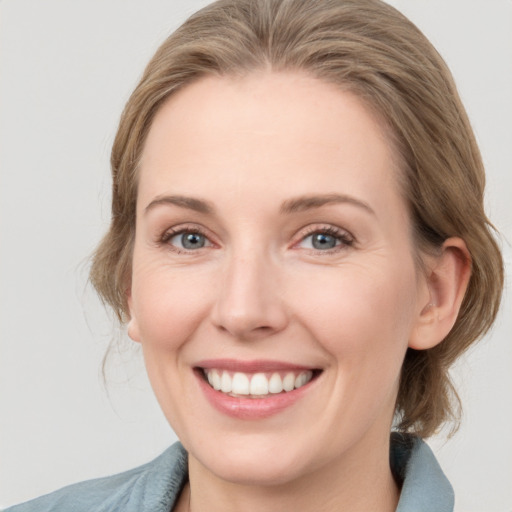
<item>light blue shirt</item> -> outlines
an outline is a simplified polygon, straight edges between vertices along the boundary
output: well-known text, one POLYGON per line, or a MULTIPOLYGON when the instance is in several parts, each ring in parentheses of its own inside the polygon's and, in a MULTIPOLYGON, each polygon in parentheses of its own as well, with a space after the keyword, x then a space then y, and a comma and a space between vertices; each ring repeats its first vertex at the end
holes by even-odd
MULTIPOLYGON (((181 491, 188 478, 187 467, 187 454, 181 443, 176 443, 151 462, 126 472, 116 475, 75 484, 28 502, 8 508, 4 512, 170 512, 174 506, 181 491)), ((396 512, 453 512, 454 498, 453 489, 443 473, 430 448, 420 439, 393 433, 391 439, 390 462, 394 474, 398 481, 403 481, 399 503, 396 512)))

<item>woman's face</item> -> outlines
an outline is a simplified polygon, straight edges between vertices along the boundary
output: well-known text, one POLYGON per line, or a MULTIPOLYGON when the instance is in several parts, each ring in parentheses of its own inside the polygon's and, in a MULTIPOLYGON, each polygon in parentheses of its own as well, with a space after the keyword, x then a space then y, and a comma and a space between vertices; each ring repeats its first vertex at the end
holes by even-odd
POLYGON ((267 73, 239 78, 204 78, 176 93, 158 112, 150 130, 141 160, 132 282, 129 296, 131 337, 142 344, 149 377, 163 412, 190 454, 190 461, 213 475, 232 482, 269 483, 288 482, 320 469, 330 469, 356 459, 361 463, 386 450, 403 358, 419 314, 429 300, 427 285, 415 268, 407 209, 397 184, 397 163, 384 127, 354 95, 302 74, 267 73))

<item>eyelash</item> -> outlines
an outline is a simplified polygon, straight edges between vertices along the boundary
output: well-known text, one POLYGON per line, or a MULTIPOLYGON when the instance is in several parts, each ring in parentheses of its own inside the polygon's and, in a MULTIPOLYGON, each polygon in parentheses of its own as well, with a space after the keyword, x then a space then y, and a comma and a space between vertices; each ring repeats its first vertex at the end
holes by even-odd
POLYGON ((345 230, 332 226, 323 226, 325 227, 312 226, 303 234, 301 234, 300 240, 293 245, 296 246, 303 242, 308 238, 314 235, 318 234, 330 236, 340 243, 331 248, 322 250, 313 248, 308 250, 317 254, 333 254, 354 246, 355 240, 351 234, 345 230))
MULTIPOLYGON (((307 250, 316 254, 330 254, 338 252, 348 248, 354 246, 355 240, 353 236, 345 230, 332 226, 326 226, 322 227, 314 226, 306 230, 306 232, 301 234, 299 240, 293 244, 294 248, 308 238, 316 234, 320 234, 333 237, 339 244, 332 248, 322 250, 313 248, 307 250)), ((196 234, 204 237, 209 242, 210 246, 214 245, 204 230, 196 226, 192 227, 182 227, 177 229, 172 228, 164 232, 158 241, 160 245, 165 245, 173 251, 179 254, 189 254, 197 251, 198 249, 189 250, 180 248, 168 243, 171 239, 179 235, 188 234, 196 234)))
POLYGON ((159 241, 159 245, 165 245, 173 251, 179 254, 189 254, 198 250, 191 250, 183 249, 169 243, 171 239, 179 235, 188 234, 194 234, 203 236, 211 245, 212 243, 207 234, 203 230, 196 226, 192 227, 183 227, 176 229, 172 228, 164 232, 159 241))

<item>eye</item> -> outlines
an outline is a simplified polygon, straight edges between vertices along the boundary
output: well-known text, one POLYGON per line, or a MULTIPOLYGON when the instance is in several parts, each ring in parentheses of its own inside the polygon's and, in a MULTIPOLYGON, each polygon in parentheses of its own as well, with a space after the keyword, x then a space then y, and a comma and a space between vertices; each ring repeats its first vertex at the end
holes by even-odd
POLYGON ((171 246, 178 251, 192 251, 211 246, 213 245, 208 238, 202 233, 196 230, 192 230, 188 229, 188 230, 175 231, 167 232, 162 239, 162 242, 171 246))
POLYGON ((326 252, 344 248, 345 247, 353 245, 354 240, 347 232, 333 227, 322 229, 316 229, 302 238, 298 245, 298 247, 326 252))

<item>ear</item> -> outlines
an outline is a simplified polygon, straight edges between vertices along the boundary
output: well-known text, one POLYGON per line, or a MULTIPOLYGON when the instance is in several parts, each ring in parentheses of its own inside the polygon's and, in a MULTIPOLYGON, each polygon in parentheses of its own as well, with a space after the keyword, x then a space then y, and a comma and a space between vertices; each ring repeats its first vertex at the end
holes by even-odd
POLYGON ((431 348, 439 344, 449 333, 456 321, 469 281, 471 273, 471 257, 465 243, 462 239, 454 237, 446 240, 443 245, 440 254, 434 257, 429 261, 427 273, 425 277, 429 293, 424 295, 429 298, 418 305, 420 310, 409 341, 409 347, 418 350, 423 350, 431 348))
POLYGON ((131 288, 128 288, 125 293, 126 293, 127 301, 129 312, 129 316, 130 316, 129 320, 127 324, 127 333, 130 338, 131 339, 136 342, 140 342, 140 334, 137 319, 134 313, 133 303, 132 296, 131 288))

